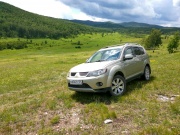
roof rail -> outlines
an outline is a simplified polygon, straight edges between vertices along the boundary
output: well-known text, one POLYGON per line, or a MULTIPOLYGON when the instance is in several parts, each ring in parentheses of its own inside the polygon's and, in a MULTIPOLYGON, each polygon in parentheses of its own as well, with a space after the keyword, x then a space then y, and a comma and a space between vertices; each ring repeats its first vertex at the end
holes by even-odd
POLYGON ((132 42, 125 42, 121 44, 120 44, 107 46, 102 48, 103 49, 113 47, 125 45, 133 45, 131 44, 136 45, 140 45, 138 43, 132 42))
POLYGON ((131 44, 136 45, 140 45, 138 43, 132 42, 128 42, 125 44, 129 45, 133 45, 131 44))
POLYGON ((112 47, 121 46, 125 44, 118 44, 116 45, 112 45, 104 47, 102 48, 108 48, 112 47))

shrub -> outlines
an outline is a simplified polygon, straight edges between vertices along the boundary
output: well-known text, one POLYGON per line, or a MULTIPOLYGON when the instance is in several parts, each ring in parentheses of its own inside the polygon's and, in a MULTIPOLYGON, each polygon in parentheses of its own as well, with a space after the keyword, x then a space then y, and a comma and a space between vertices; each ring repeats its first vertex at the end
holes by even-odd
POLYGON ((168 43, 167 49, 169 53, 173 53, 175 49, 177 49, 179 45, 179 38, 180 40, 179 32, 176 32, 173 37, 169 42, 169 45, 168 43))
POLYGON ((0 50, 9 49, 23 49, 28 47, 26 42, 22 41, 17 41, 15 42, 1 42, 0 45, 0 50))

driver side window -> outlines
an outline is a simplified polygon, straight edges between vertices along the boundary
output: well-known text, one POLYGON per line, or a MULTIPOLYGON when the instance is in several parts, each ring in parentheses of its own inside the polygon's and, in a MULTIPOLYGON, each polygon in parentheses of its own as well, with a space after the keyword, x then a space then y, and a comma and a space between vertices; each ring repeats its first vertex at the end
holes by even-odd
POLYGON ((132 50, 133 49, 129 48, 127 50, 126 48, 124 55, 131 54, 133 55, 132 50))

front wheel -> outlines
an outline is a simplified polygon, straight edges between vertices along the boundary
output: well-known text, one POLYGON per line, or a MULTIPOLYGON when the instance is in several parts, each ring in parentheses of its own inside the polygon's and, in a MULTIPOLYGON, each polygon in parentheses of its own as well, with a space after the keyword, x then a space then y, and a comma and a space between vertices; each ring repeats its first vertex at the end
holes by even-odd
POLYGON ((150 67, 148 66, 146 66, 144 70, 144 73, 142 77, 143 77, 143 79, 148 81, 149 79, 150 81, 150 67))
POLYGON ((120 75, 116 75, 116 77, 115 75, 112 81, 110 92, 111 95, 114 96, 119 96, 123 94, 126 90, 126 83, 125 79, 121 76, 120 75))

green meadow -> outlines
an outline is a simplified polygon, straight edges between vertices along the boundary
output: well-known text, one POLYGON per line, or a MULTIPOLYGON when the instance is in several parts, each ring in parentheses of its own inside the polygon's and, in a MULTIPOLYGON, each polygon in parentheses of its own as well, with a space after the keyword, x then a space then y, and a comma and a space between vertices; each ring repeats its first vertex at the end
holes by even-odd
POLYGON ((26 39, 10 38, 0 39, 0 42, 28 41, 28 48, 16 50, 14 49, 0 51, 0 134, 4 135, 17 134, 54 134, 52 135, 66 134, 79 135, 77 134, 87 135, 91 134, 93 135, 106 134, 121 135, 176 135, 180 134, 180 50, 180 46, 175 53, 169 54, 167 50, 167 46, 169 39, 163 39, 163 45, 154 51, 148 50, 151 62, 152 73, 150 81, 147 82, 140 79, 137 79, 127 84, 127 91, 122 97, 112 97, 105 93, 77 93, 69 90, 67 86, 66 76, 70 68, 78 64, 86 61, 94 52, 103 47, 126 42, 134 42, 141 43, 143 36, 123 35, 116 33, 95 33, 91 34, 83 34, 76 37, 56 40, 50 39, 26 39), (108 124, 104 124, 105 119, 110 119, 114 121, 108 124))

